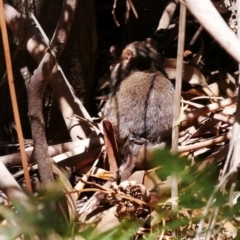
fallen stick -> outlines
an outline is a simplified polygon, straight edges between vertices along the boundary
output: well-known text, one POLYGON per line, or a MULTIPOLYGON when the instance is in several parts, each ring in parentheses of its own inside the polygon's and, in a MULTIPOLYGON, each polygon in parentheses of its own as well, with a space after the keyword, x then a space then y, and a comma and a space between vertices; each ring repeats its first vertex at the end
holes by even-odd
POLYGON ((24 193, 22 189, 2 162, 0 162, 0 170, 1 174, 0 179, 0 188, 6 195, 10 201, 15 202, 13 201, 18 201, 24 204, 25 202, 26 204, 28 199, 27 197, 25 193, 24 193))
POLYGON ((233 98, 229 98, 225 99, 218 103, 213 103, 201 108, 199 108, 187 113, 185 113, 181 119, 181 122, 186 121, 190 119, 196 118, 202 115, 206 115, 207 113, 212 112, 224 107, 228 106, 237 102, 237 97, 231 97, 233 98))
MULTIPOLYGON (((72 142, 69 142, 61 144, 56 145, 48 146, 49 155, 52 157, 72 150, 73 149, 77 147, 79 147, 85 150, 96 148, 101 146, 105 143, 101 137, 92 137, 94 138, 89 138, 72 142)), ((0 157, 0 162, 1 162, 8 167, 10 167, 17 166, 21 164, 21 158, 20 153, 16 153, 12 154, 3 156, 0 157)), ((28 162, 31 162, 31 157, 33 149, 33 147, 29 147, 26 151, 28 162)))
POLYGON ((210 0, 181 0, 181 2, 186 3, 186 5, 188 9, 196 18, 199 22, 209 33, 237 62, 240 62, 240 43, 236 35, 229 27, 221 16, 216 9, 213 4, 210 0))
POLYGON ((212 139, 197 143, 185 146, 178 146, 178 153, 188 152, 191 151, 202 148, 207 147, 214 145, 218 143, 224 142, 230 140, 231 136, 232 136, 231 133, 227 133, 226 135, 223 135, 212 139))

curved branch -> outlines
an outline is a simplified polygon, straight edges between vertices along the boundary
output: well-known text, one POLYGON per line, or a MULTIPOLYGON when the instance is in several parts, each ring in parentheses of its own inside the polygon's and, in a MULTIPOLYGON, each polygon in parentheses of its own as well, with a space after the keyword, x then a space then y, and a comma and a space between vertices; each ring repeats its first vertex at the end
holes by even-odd
POLYGON ((68 0, 64 1, 62 10, 56 29, 50 44, 52 51, 53 49, 54 54, 56 57, 58 59, 62 52, 66 44, 71 28, 71 27, 75 14, 78 0, 68 0))
POLYGON ((77 0, 66 0, 64 3, 61 15, 52 41, 53 51, 47 51, 44 56, 37 69, 34 73, 30 81, 26 81, 26 85, 28 96, 29 113, 30 117, 33 142, 35 147, 33 156, 36 161, 38 165, 40 177, 42 182, 46 183, 54 180, 50 156, 49 157, 47 142, 45 132, 45 126, 43 114, 42 105, 43 94, 53 71, 56 66, 57 61, 63 50, 67 40, 71 27, 76 9, 77 0), (54 56, 51 54, 54 53, 54 56))
MULTIPOLYGON (((90 119, 90 116, 87 112, 82 103, 76 96, 73 89, 65 78, 63 72, 55 66, 52 71, 52 77, 49 83, 53 91, 53 97, 57 100, 58 104, 63 116, 66 125, 68 130, 70 131, 70 135, 72 140, 79 140, 79 138, 85 138, 89 135, 91 131, 87 125, 83 124, 80 125, 77 121, 73 119, 75 115, 81 116, 83 118, 90 119), (74 131, 71 130, 74 129, 74 131)), ((6 3, 4 3, 4 12, 7 25, 16 37, 21 40, 22 45, 30 54, 37 63, 41 61, 48 48, 47 44, 44 41, 38 29, 31 26, 27 24, 25 20, 13 7, 6 3)))

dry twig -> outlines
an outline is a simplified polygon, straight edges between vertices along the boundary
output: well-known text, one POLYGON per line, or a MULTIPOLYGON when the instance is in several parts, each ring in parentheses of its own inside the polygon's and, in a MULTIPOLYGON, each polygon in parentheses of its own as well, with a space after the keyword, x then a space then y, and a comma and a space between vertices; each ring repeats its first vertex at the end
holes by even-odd
POLYGON ((33 192, 32 191, 29 174, 28 169, 28 164, 26 155, 25 150, 24 141, 21 124, 20 119, 17 102, 15 88, 13 74, 12 69, 10 52, 7 32, 6 25, 3 8, 3 2, 4 1, 0 0, 0 20, 1 28, 3 43, 5 57, 7 72, 9 86, 12 103, 14 116, 16 127, 18 138, 18 139, 20 146, 20 150, 24 172, 24 175, 26 183, 27 188, 29 192, 33 192))
MULTIPOLYGON (((183 58, 184 44, 185 36, 186 14, 186 10, 185 6, 181 3, 180 9, 180 13, 179 34, 178 42, 177 63, 177 74, 175 90, 174 109, 173 121, 172 142, 172 146, 171 150, 173 154, 176 154, 178 150, 178 139, 179 127, 176 123, 179 117, 180 111, 181 94, 182 82, 182 70, 183 58)), ((177 173, 173 173, 172 177, 172 181, 171 196, 173 199, 178 197, 178 178, 177 173)), ((177 212, 178 208, 178 204, 176 200, 172 205, 172 210, 176 212, 177 212)))
POLYGON ((114 2, 112 12, 113 18, 116 25, 118 28, 120 26, 119 22, 117 20, 115 11, 116 9, 117 0, 114 0, 114 2))
POLYGON ((165 8, 165 9, 159 22, 159 24, 156 31, 160 30, 161 29, 167 29, 169 25, 173 15, 175 12, 176 8, 178 4, 178 0, 172 0, 174 1, 169 1, 169 2, 165 8))

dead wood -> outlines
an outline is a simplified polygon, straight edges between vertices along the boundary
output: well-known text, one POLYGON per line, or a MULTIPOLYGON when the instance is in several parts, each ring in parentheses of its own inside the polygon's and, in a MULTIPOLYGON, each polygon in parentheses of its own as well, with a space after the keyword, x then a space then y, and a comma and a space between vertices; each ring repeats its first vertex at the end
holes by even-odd
POLYGON ((48 51, 43 58, 37 69, 29 82, 25 82, 28 95, 29 116, 30 118, 32 134, 34 146, 33 158, 38 164, 40 177, 42 182, 46 183, 54 180, 51 164, 51 161, 48 153, 47 144, 45 133, 45 126, 42 109, 42 104, 43 94, 45 90, 51 71, 55 63, 55 60, 48 51))
MULTIPOLYGON (((173 126, 172 135, 171 150, 173 154, 177 154, 178 152, 179 127, 177 123, 180 113, 181 94, 182 86, 183 60, 184 46, 185 38, 186 16, 186 8, 182 3, 180 6, 179 32, 178 45, 177 56, 176 81, 175 90, 174 105, 173 126)), ((171 197, 173 198, 177 198, 178 196, 178 173, 174 172, 173 172, 171 178, 172 176, 171 197)), ((178 209, 178 203, 176 202, 172 204, 172 208, 173 212, 177 213, 178 209)), ((175 231, 172 236, 176 237, 177 233, 175 231)))
POLYGON ((230 138, 231 140, 231 133, 228 133, 228 134, 221 136, 208 140, 201 142, 190 145, 184 146, 180 146, 178 147, 178 151, 179 153, 188 152, 195 150, 200 148, 207 147, 214 145, 218 143, 223 143, 221 142, 229 141, 230 138))
POLYGON ((49 51, 46 52, 37 69, 34 73, 30 81, 31 82, 25 82, 28 95, 29 116, 30 116, 32 134, 34 146, 33 158, 37 161, 41 181, 46 184, 47 182, 55 180, 54 178, 51 165, 51 161, 48 153, 47 144, 45 133, 45 127, 42 109, 42 104, 43 94, 50 78, 52 72, 57 60, 61 54, 66 44, 69 34, 73 20, 76 9, 77 2, 69 0, 66 0, 63 5, 62 12, 60 16, 59 21, 55 33, 51 42, 49 51))
MULTIPOLYGON (((207 82, 204 76, 199 69, 188 64, 184 62, 182 64, 182 80, 185 81, 194 86, 198 85, 204 87, 208 87, 207 82)), ((164 64, 164 68, 170 80, 171 79, 176 79, 177 75, 176 69, 177 59, 171 58, 166 58, 163 64, 164 64)))
POLYGON ((156 31, 160 30, 161 29, 167 29, 170 23, 174 13, 175 13, 176 8, 178 4, 178 0, 173 0, 169 1, 169 2, 165 8, 165 9, 159 22, 159 24, 156 31))
MULTIPOLYGON (((84 138, 91 133, 89 127, 83 124, 81 126, 76 120, 72 120, 76 114, 84 118, 91 119, 80 100, 76 96, 73 89, 68 82, 64 76, 63 72, 56 67, 58 66, 54 66, 52 70, 52 74, 51 79, 49 83, 53 91, 54 98, 57 100, 59 107, 61 111, 68 130, 69 130, 72 140, 79 140, 79 138, 84 138)), ((22 46, 27 49, 27 50, 36 62, 39 63, 43 57, 48 48, 47 44, 43 41, 41 36, 38 30, 28 25, 24 18, 12 7, 6 3, 4 5, 4 11, 7 25, 17 38, 21 40, 22 46)))
POLYGON ((220 15, 216 9, 211 1, 207 0, 194 0, 196 1, 188 0, 182 0, 180 1, 186 3, 186 5, 188 9, 196 18, 199 22, 210 34, 237 62, 240 62, 240 43, 234 32, 232 31, 220 15))
POLYGON ((20 201, 24 204, 25 202, 27 205, 27 199, 28 199, 26 195, 23 191, 22 189, 17 182, 10 173, 2 162, 0 162, 0 174, 1 172, 0 181, 0 188, 6 195, 9 199, 9 200, 14 202, 16 201, 20 201))
MULTIPOLYGON (((91 158, 89 159, 94 159, 95 154, 94 152, 101 147, 104 143, 103 144, 103 139, 99 137, 92 137, 94 138, 89 138, 82 140, 60 144, 56 145, 48 146, 48 150, 49 156, 53 158, 53 161, 54 159, 56 163, 61 163, 62 167, 66 165, 71 166, 70 162, 68 162, 68 160, 71 156, 71 162, 75 162, 74 158, 77 161, 82 162, 83 166, 85 162, 83 158, 87 156, 91 158), (83 162, 81 160, 82 158, 83 162)), ((21 157, 19 153, 15 153, 13 154, 2 156, 0 157, 0 161, 6 165, 8 167, 19 166, 21 163, 21 157)), ((33 163, 33 159, 34 160, 31 156, 33 151, 33 147, 29 147, 31 148, 26 149, 27 158, 29 163, 33 163)))
POLYGON ((186 112, 183 116, 184 117, 180 119, 182 122, 193 118, 196 118, 202 115, 206 115, 206 114, 217 110, 221 108, 223 108, 236 103, 237 99, 237 97, 233 97, 231 98, 225 99, 221 101, 218 103, 213 103, 201 108, 199 108, 190 112, 186 112))
POLYGON ((12 107, 14 115, 15 124, 16 124, 18 138, 20 147, 20 151, 22 159, 22 163, 24 171, 24 175, 27 188, 29 192, 33 192, 32 191, 29 174, 28 172, 27 159, 24 149, 24 143, 22 129, 17 101, 15 88, 13 74, 11 58, 10 53, 9 43, 6 25, 3 8, 3 1, 0 1, 0 21, 1 29, 3 44, 5 58, 7 74, 10 92, 10 94, 12 102, 12 107))
MULTIPOLYGON (((105 120, 103 121, 104 137, 105 142, 106 150, 108 161, 109 168, 111 172, 116 172, 121 163, 120 160, 119 154, 113 130, 112 125, 109 121, 105 120)), ((106 166, 106 163, 105 164, 106 166)))

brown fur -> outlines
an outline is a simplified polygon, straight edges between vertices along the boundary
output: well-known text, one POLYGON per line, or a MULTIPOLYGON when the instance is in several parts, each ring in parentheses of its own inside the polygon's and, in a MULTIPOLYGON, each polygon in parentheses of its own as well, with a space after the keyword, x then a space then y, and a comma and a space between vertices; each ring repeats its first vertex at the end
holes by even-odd
POLYGON ((167 141, 171 138, 171 132, 173 120, 174 89, 171 82, 167 78, 166 74, 162 68, 161 57, 157 50, 157 43, 151 39, 147 39, 142 42, 135 42, 128 45, 122 52, 119 62, 114 65, 111 70, 112 92, 109 108, 105 117, 112 123, 115 133, 117 142, 122 153, 126 161, 128 152, 124 153, 123 148, 124 144, 128 141, 129 137, 142 138, 146 139, 149 143, 159 143, 167 141))
POLYGON ((106 117, 113 125, 116 132, 117 140, 121 140, 126 138, 132 134, 138 136, 144 137, 152 143, 166 141, 169 137, 172 126, 173 110, 173 100, 174 102, 173 93, 174 93, 172 84, 162 73, 155 71, 143 71, 145 72, 136 71, 131 74, 121 82, 115 94, 111 98, 108 112, 106 117))

